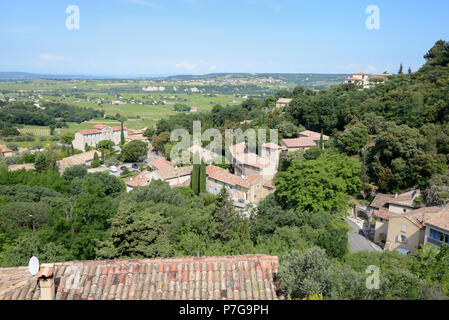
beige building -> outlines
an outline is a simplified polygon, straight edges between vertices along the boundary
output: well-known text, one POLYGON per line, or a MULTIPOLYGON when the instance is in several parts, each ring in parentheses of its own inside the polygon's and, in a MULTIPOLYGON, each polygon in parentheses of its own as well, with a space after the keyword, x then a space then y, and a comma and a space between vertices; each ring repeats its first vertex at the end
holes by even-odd
POLYGON ((59 169, 59 173, 63 173, 65 169, 78 165, 81 165, 90 166, 94 158, 96 152, 99 157, 102 154, 98 151, 96 150, 92 150, 90 151, 79 154, 65 158, 57 162, 59 169))
POLYGON ((430 243, 440 248, 443 243, 449 244, 449 207, 447 207, 442 210, 433 216, 426 222, 426 226, 425 237, 424 243, 430 243))
POLYGON ((254 175, 255 176, 261 177, 265 180, 271 180, 276 174, 278 169, 280 152, 281 152, 281 147, 271 143, 267 143, 261 146, 260 151, 260 156, 254 153, 248 152, 248 149, 245 143, 240 143, 229 148, 230 161, 234 169, 235 174, 242 177, 254 175))
POLYGON ((281 98, 277 100, 276 104, 276 108, 282 108, 289 105, 293 99, 283 98, 281 98))
POLYGON ((407 213, 392 214, 388 220, 383 225, 386 232, 386 240, 384 250, 404 249, 411 251, 420 247, 420 245, 424 244, 426 229, 426 223, 435 215, 443 209, 440 207, 427 207, 405 212, 407 213))
POLYGON ((358 213, 366 215, 360 217, 369 221, 373 218, 376 220, 374 234, 374 241, 379 244, 382 245, 386 244, 388 231, 388 221, 393 215, 404 214, 413 211, 416 207, 415 199, 420 196, 420 190, 414 190, 401 194, 391 195, 378 193, 365 212, 361 211, 358 213))
POLYGON ((166 166, 160 169, 152 171, 143 171, 126 183, 128 193, 136 187, 141 186, 148 186, 152 180, 159 180, 167 182, 171 187, 186 186, 190 185, 191 176, 193 168, 193 166, 181 167, 166 166))
POLYGON ((223 187, 227 188, 235 207, 243 208, 250 203, 256 203, 264 198, 264 194, 268 193, 264 190, 264 182, 262 177, 251 175, 244 177, 232 174, 226 170, 213 165, 206 166, 207 181, 206 179, 206 190, 210 193, 217 194, 221 191, 223 187))
MULTIPOLYGON (((75 133, 75 138, 72 143, 74 148, 80 150, 85 150, 86 143, 90 147, 95 147, 100 141, 107 140, 113 141, 116 145, 120 144, 121 140, 121 126, 116 126, 112 127, 104 125, 95 125, 92 129, 80 130, 75 133)), ((124 127, 124 135, 126 140, 128 137, 128 131, 126 127, 124 127)))

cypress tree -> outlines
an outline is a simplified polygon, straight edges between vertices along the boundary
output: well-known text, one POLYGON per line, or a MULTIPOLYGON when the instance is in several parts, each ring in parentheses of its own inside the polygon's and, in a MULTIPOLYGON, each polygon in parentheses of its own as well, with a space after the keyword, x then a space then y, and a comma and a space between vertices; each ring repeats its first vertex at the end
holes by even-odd
POLYGON ((121 121, 121 145, 124 145, 125 143, 124 128, 124 123, 125 122, 121 121))
POLYGON ((206 191, 206 166, 204 162, 205 161, 201 161, 200 169, 199 174, 200 175, 199 188, 200 193, 205 193, 206 191))
POLYGON ((400 67, 398 73, 398 74, 402 75, 403 73, 403 66, 401 62, 400 67))
POLYGON ((198 195, 200 193, 199 184, 199 179, 200 165, 198 164, 194 164, 193 166, 191 182, 192 191, 196 194, 198 195))

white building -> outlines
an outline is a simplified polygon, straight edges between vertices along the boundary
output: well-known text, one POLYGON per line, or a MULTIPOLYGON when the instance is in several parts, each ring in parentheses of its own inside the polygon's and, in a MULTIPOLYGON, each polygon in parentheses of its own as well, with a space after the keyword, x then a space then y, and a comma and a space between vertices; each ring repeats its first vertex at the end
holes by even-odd
MULTIPOLYGON (((74 148, 80 150, 85 150, 85 145, 95 147, 100 141, 107 140, 113 141, 116 145, 120 144, 121 140, 121 126, 112 127, 104 125, 95 125, 92 129, 80 130, 75 133, 75 138, 72 143, 74 148)), ((124 126, 124 133, 125 139, 128 137, 127 130, 124 126)))
POLYGON ((358 86, 362 86, 364 88, 370 88, 374 86, 379 83, 384 83, 386 79, 387 79, 393 75, 391 74, 386 73, 382 74, 372 74, 370 77, 367 73, 359 72, 352 75, 352 77, 345 78, 345 83, 348 84, 354 84, 358 86))
POLYGON ((293 99, 284 98, 280 98, 276 103, 276 108, 281 108, 286 106, 290 104, 293 99))

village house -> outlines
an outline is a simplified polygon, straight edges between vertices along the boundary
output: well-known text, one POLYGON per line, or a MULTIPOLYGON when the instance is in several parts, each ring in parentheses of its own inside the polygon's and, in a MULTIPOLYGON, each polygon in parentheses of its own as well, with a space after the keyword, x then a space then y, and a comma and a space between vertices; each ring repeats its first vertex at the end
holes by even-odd
POLYGON ((264 182, 262 177, 251 175, 243 177, 232 174, 228 171, 219 167, 212 165, 206 166, 206 190, 210 193, 217 195, 223 188, 227 188, 234 205, 235 207, 243 208, 250 203, 256 203, 264 198, 268 192, 266 189, 264 192, 264 182))
POLYGON ((157 160, 148 166, 154 171, 143 171, 126 183, 127 191, 128 193, 136 187, 147 186, 151 183, 152 180, 160 180, 168 183, 170 187, 189 186, 190 184, 191 177, 193 166, 181 167, 173 167, 171 163, 171 165, 163 164, 162 160, 157 160), (152 169, 158 167, 161 169, 152 169))
POLYGON ((374 242, 381 244, 385 244, 387 240, 388 228, 388 221, 390 217, 396 214, 404 214, 413 211, 416 207, 415 199, 420 196, 420 190, 416 189, 399 195, 398 194, 392 195, 378 193, 365 211, 361 210, 357 212, 358 216, 369 221, 375 218, 374 242))
POLYGON ((86 152, 65 158, 56 162, 59 168, 59 172, 62 174, 63 173, 65 169, 78 165, 81 165, 90 166, 94 158, 96 152, 99 157, 100 153, 100 152, 95 150, 91 150, 91 151, 86 152))
POLYGON ((128 142, 133 141, 142 141, 148 144, 149 143, 149 139, 143 135, 144 130, 127 129, 127 135, 124 139, 128 142))
MULTIPOLYGON (((290 139, 281 139, 280 143, 283 148, 289 152, 293 152, 297 151, 301 149, 304 150, 308 150, 309 148, 319 146, 319 142, 321 138, 321 133, 316 132, 308 130, 300 132, 299 137, 290 139)), ((327 141, 331 138, 328 136, 323 134, 323 141, 327 141)))
POLYGON ((12 152, 14 151, 4 147, 0 147, 0 156, 7 157, 12 157, 14 153, 12 152))
POLYGON ((444 209, 440 207, 425 207, 402 213, 393 213, 384 224, 386 227, 386 238, 384 248, 384 250, 404 249, 408 251, 412 251, 420 247, 425 241, 426 225, 433 217, 444 209))
MULTIPOLYGON (((101 125, 95 125, 92 129, 80 130, 75 133, 75 138, 72 143, 74 148, 80 150, 85 150, 86 145, 94 147, 101 141, 105 140, 109 140, 113 142, 117 145, 121 143, 121 126, 116 126, 112 127, 99 124, 101 125)), ((128 137, 128 129, 124 126, 124 134, 126 140, 128 137)))
POLYGON ((374 241, 386 250, 402 249, 407 251, 411 251, 426 243, 440 244, 446 241, 445 234, 449 234, 449 222, 449 212, 448 208, 440 207, 427 207, 417 208, 418 204, 418 199, 422 193, 417 189, 405 193, 392 195, 379 193, 376 196, 368 207, 357 207, 355 210, 356 217, 361 218, 369 223, 373 218, 375 223, 374 228, 374 241))
POLYGON ((285 298, 280 287, 278 272, 278 257, 265 255, 245 255, 243 256, 211 257, 193 257, 96 261, 78 261, 46 264, 42 264, 37 274, 32 276, 27 267, 0 268, 0 300, 181 300, 281 300, 285 298))
POLYGON ((276 104, 276 108, 282 108, 289 105, 293 99, 283 98, 281 98, 277 100, 276 104))
POLYGON ((249 152, 246 144, 243 142, 229 148, 230 154, 229 152, 230 161, 234 169, 234 174, 241 176, 248 176, 252 175, 261 177, 265 180, 271 180, 277 172, 281 147, 274 144, 265 144, 260 147, 260 156, 255 153, 249 152))

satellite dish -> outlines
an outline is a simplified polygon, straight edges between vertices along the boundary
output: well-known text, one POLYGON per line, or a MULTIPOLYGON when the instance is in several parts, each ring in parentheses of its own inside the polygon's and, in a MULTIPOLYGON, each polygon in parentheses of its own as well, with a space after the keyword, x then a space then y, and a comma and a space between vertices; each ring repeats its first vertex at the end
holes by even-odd
POLYGON ((29 271, 34 277, 39 271, 39 261, 37 257, 34 256, 30 259, 29 264, 29 271))

